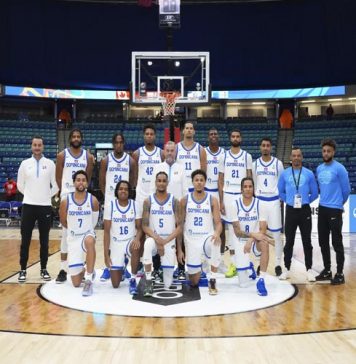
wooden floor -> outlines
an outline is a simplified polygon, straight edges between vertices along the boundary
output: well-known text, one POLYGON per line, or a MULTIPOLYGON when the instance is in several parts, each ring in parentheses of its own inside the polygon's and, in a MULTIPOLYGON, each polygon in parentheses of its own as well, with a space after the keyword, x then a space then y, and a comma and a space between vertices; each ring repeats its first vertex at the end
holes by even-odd
MULTIPOLYGON (((261 310, 231 315, 185 318, 152 318, 124 317, 87 313, 64 308, 43 300, 37 293, 39 285, 36 281, 39 272, 38 255, 38 236, 34 234, 29 263, 33 265, 29 272, 29 283, 23 284, 12 283, 18 270, 19 231, 15 229, 1 229, 0 237, 0 363, 71 363, 80 360, 87 362, 116 363, 122 358, 127 362, 167 362, 178 363, 205 362, 230 362, 236 359, 240 362, 263 363, 280 363, 288 361, 292 363, 351 363, 356 361, 356 236, 350 236, 350 242, 346 248, 345 285, 333 287, 328 284, 304 284, 304 273, 297 263, 293 263, 294 270, 292 282, 297 282, 298 293, 293 299, 276 306, 261 310), (71 348, 69 357, 67 347, 71 348)), ((54 277, 59 266, 59 230, 51 231, 49 271, 54 277)), ((314 267, 321 270, 320 250, 314 243, 314 267)), ((295 245, 296 261, 302 259, 302 247, 295 245)), ((99 233, 98 252, 98 267, 102 265, 102 258, 99 233)))

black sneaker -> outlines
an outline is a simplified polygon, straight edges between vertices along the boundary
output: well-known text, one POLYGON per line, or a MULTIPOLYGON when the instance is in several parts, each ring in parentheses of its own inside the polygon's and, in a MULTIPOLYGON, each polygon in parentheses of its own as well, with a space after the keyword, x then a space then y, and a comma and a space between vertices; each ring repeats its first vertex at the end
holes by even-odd
POLYGON ((62 269, 59 273, 56 279, 56 283, 59 284, 66 282, 67 278, 67 272, 62 269))
POLYGON ((181 280, 182 281, 186 279, 186 275, 184 270, 180 270, 178 273, 178 280, 181 280))
POLYGON ((331 283, 332 285, 336 285, 345 284, 344 274, 342 273, 336 273, 334 277, 334 278, 331 279, 331 283))
POLYGON ((332 272, 325 269, 323 269, 319 275, 315 277, 316 281, 322 281, 331 280, 332 278, 332 272))
POLYGON ((40 271, 40 275, 42 279, 46 281, 50 281, 51 279, 51 278, 47 270, 45 269, 41 269, 40 271))
POLYGON ((218 293, 218 291, 216 287, 216 279, 212 278, 209 280, 208 289, 209 295, 217 295, 218 293))
POLYGON ((282 269, 280 265, 279 265, 275 267, 275 272, 276 276, 278 276, 279 277, 282 273, 282 269))
POLYGON ((27 273, 26 270, 22 270, 19 272, 18 281, 19 283, 23 283, 26 282, 26 277, 27 273))

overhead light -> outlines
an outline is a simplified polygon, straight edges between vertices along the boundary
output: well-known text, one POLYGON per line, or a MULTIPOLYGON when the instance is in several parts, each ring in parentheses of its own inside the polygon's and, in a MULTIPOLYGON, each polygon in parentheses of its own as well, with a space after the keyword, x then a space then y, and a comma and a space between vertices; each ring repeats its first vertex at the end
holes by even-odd
POLYGON ((356 97, 350 97, 352 98, 347 98, 350 100, 356 100, 356 97))
POLYGON ((256 105, 264 105, 267 103, 265 102, 254 102, 251 104, 256 105))
POLYGON ((312 99, 314 100, 302 100, 301 103, 312 103, 316 101, 317 100, 312 99))
POLYGON ((178 67, 180 66, 180 61, 175 61, 175 66, 178 67))
POLYGON ((333 99, 327 99, 327 101, 331 102, 342 101, 342 98, 337 98, 333 99))
POLYGON ((147 61, 147 65, 150 66, 152 66, 153 62, 151 61, 147 61))

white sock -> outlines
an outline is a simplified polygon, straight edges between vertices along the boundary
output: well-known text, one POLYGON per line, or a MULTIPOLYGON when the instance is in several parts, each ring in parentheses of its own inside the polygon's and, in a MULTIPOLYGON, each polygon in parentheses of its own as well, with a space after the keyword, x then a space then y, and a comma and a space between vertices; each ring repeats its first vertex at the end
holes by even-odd
POLYGON ((146 280, 152 280, 152 272, 145 272, 146 280))
POLYGON ((68 271, 67 270, 67 260, 63 261, 63 259, 60 264, 60 270, 68 271))
POLYGON ((265 278, 267 273, 265 272, 260 271, 260 278, 265 278))
POLYGON ((215 279, 217 277, 217 273, 212 271, 210 271, 209 275, 209 279, 215 279))
POLYGON ((86 272, 85 275, 85 280, 88 280, 93 281, 93 273, 90 273, 86 272))
POLYGON ((133 277, 136 281, 137 275, 138 274, 133 274, 132 272, 131 277, 132 279, 133 277))

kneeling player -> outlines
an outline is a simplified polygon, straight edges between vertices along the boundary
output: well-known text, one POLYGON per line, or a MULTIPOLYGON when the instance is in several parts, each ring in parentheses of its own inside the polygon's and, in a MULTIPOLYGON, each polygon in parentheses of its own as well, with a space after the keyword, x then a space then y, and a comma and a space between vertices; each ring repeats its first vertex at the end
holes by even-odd
POLYGON ((183 198, 180 203, 181 220, 184 225, 184 239, 186 250, 186 257, 184 257, 180 239, 178 243, 178 259, 181 264, 185 260, 187 264, 189 277, 192 287, 198 286, 201 274, 202 256, 207 259, 211 267, 209 283, 209 294, 213 295, 217 294, 216 283, 216 275, 220 261, 220 236, 222 228, 218 200, 204 190, 206 182, 206 173, 202 170, 195 170, 191 175, 194 191, 183 198))
POLYGON ((96 198, 86 191, 88 181, 88 177, 85 171, 81 170, 74 173, 73 180, 75 192, 69 194, 66 199, 61 202, 60 209, 60 220, 62 225, 69 230, 67 239, 68 245, 68 266, 72 281, 74 287, 79 287, 84 277, 85 281, 82 294, 84 296, 89 296, 93 294, 94 267, 96 255, 95 248, 95 236, 94 229, 97 223, 99 214, 99 204, 96 198), (86 272, 84 268, 84 262, 86 262, 86 272))
POLYGON ((112 285, 115 289, 119 287, 125 267, 125 255, 131 258, 131 267, 132 275, 129 287, 130 294, 137 295, 137 289, 136 278, 139 259, 140 240, 142 235, 141 224, 141 220, 137 216, 136 204, 134 200, 129 199, 131 188, 129 181, 122 180, 115 186, 115 199, 111 201, 110 214, 106 214, 111 218, 104 220, 104 255, 106 267, 110 267, 110 274, 112 285))
POLYGON ((173 273, 175 264, 176 252, 176 238, 181 232, 178 215, 179 207, 179 202, 173 195, 167 192, 168 180, 168 176, 166 172, 158 172, 155 178, 156 192, 152 194, 144 202, 142 220, 142 228, 147 237, 144 246, 143 260, 146 278, 146 286, 144 290, 144 296, 152 296, 153 292, 152 275, 152 257, 158 253, 161 257, 161 266, 163 270, 163 280, 165 288, 169 289, 173 279, 173 273))
POLYGON ((259 295, 263 296, 267 295, 264 279, 265 278, 269 259, 269 242, 271 241, 266 234, 267 224, 264 217, 260 216, 259 207, 259 200, 253 196, 254 190, 253 178, 247 177, 242 179, 241 186, 242 196, 237 199, 236 204, 236 213, 234 213, 232 221, 235 235, 237 238, 233 240, 236 252, 235 259, 235 264, 238 271, 239 281, 240 287, 246 287, 249 280, 249 275, 248 271, 254 267, 250 261, 249 254, 252 250, 256 256, 260 256, 260 278, 257 282, 257 290, 259 295))

